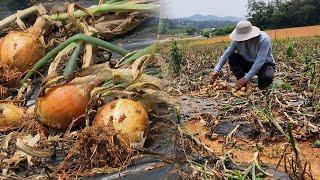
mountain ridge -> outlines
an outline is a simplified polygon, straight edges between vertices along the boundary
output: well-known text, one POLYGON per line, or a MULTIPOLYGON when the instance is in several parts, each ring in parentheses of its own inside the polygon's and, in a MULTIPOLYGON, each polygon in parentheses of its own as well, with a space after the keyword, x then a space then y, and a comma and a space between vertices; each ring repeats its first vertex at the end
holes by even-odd
POLYGON ((220 21, 226 21, 237 22, 244 19, 245 18, 230 16, 226 16, 222 17, 213 15, 207 15, 195 14, 193 15, 188 17, 178 18, 179 19, 186 19, 194 21, 209 21, 213 20, 220 21))

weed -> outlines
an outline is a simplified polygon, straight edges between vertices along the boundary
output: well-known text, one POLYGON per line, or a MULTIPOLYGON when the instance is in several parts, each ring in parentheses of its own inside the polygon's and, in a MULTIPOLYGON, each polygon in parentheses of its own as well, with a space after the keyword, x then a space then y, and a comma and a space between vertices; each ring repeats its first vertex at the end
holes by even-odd
POLYGON ((269 176, 271 177, 272 175, 266 172, 262 169, 260 165, 258 156, 259 154, 260 153, 256 152, 249 167, 244 171, 235 170, 230 173, 232 174, 227 174, 225 175, 229 178, 227 179, 238 180, 245 180, 250 179, 249 176, 251 173, 251 179, 260 180, 262 180, 265 176, 269 176))
POLYGON ((288 42, 286 45, 286 54, 288 58, 294 58, 294 46, 292 42, 288 42))
POLYGON ((282 85, 281 83, 281 88, 284 90, 291 91, 292 89, 292 85, 289 83, 283 83, 282 85))
POLYGON ((320 140, 316 140, 314 143, 314 145, 315 147, 320 148, 320 140))
POLYGON ((175 75, 179 76, 181 72, 182 55, 180 50, 178 46, 178 43, 175 39, 173 42, 172 40, 171 49, 171 56, 170 67, 174 73, 175 75))
POLYGON ((308 55, 305 56, 305 61, 306 67, 305 71, 310 78, 310 83, 314 83, 314 79, 315 79, 317 73, 316 68, 316 63, 314 58, 308 55))

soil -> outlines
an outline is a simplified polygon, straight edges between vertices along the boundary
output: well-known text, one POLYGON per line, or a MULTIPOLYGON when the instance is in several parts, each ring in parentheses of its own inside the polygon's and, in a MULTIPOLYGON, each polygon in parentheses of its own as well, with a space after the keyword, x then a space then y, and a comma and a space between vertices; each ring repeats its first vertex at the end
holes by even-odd
POLYGON ((18 86, 18 80, 22 74, 22 73, 15 70, 9 70, 8 66, 0 63, 0 100, 5 99, 15 93, 18 86))
MULTIPOLYGON (((213 150, 216 156, 223 156, 227 151, 232 150, 233 160, 237 163, 243 165, 249 164, 257 148, 261 148, 260 159, 263 163, 268 165, 271 167, 276 167, 279 160, 282 154, 286 142, 282 140, 278 140, 277 142, 260 142, 256 140, 252 141, 238 137, 233 138, 234 143, 233 148, 225 147, 226 137, 220 134, 216 140, 211 140, 206 137, 206 134, 211 131, 204 126, 206 125, 205 121, 194 120, 190 120, 185 122, 183 126, 190 134, 194 134, 201 142, 206 145, 213 150)), ((303 154, 307 155, 307 159, 311 164, 311 168, 312 176, 316 179, 320 179, 320 170, 319 172, 320 164, 320 149, 313 146, 314 141, 310 140, 308 141, 298 141, 300 150, 303 154)), ((278 170, 284 171, 284 167, 283 160, 278 170)))

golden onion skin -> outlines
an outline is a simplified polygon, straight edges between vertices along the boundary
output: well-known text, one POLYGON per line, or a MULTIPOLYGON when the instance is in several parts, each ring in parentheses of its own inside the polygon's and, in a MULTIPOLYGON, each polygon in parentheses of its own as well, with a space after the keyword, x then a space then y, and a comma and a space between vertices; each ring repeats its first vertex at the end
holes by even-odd
POLYGON ((27 70, 45 55, 45 48, 41 42, 41 35, 36 33, 27 31, 21 32, 12 32, 8 34, 4 37, 0 50, 0 59, 2 63, 8 65, 11 69, 17 68, 19 71, 24 72, 27 70))
POLYGON ((76 119, 85 113, 87 104, 88 104, 90 97, 90 92, 92 88, 87 86, 88 87, 72 84, 67 84, 49 89, 47 89, 44 96, 40 97, 36 100, 35 113, 36 116, 39 121, 49 127, 59 130, 66 130, 72 122, 72 121, 76 119))
POLYGON ((148 131, 149 126, 148 121, 149 123, 148 115, 142 104, 138 102, 128 99, 120 99, 111 102, 101 108, 97 114, 96 119, 95 117, 94 125, 100 127, 113 125, 113 127, 121 140, 127 145, 136 146, 134 147, 140 146, 139 147, 143 146, 144 140, 148 131))
POLYGON ((10 103, 0 103, 0 132, 7 131, 18 128, 22 125, 23 120, 27 117, 27 115, 26 111, 22 108, 10 103))
POLYGON ((98 127, 102 127, 106 126, 111 127, 109 126, 113 127, 113 115, 115 107, 117 100, 115 100, 105 105, 101 108, 99 110, 95 118, 93 125, 98 127))

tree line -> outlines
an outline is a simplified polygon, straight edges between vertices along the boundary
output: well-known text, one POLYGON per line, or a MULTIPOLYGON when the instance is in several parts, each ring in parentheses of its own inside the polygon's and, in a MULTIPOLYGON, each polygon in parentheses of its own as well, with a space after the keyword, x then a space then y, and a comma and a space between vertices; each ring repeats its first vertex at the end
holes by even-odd
POLYGON ((199 32, 204 29, 218 28, 235 25, 235 22, 227 21, 212 20, 208 21, 195 21, 187 19, 182 18, 176 19, 171 19, 166 18, 162 19, 162 31, 160 31, 164 34, 174 34, 185 33, 191 35, 193 35, 197 33, 201 33, 199 32))
POLYGON ((282 28, 303 26, 320 24, 320 0, 275 0, 270 2, 266 2, 261 0, 248 0, 248 19, 255 25, 263 29, 271 29, 282 28))

